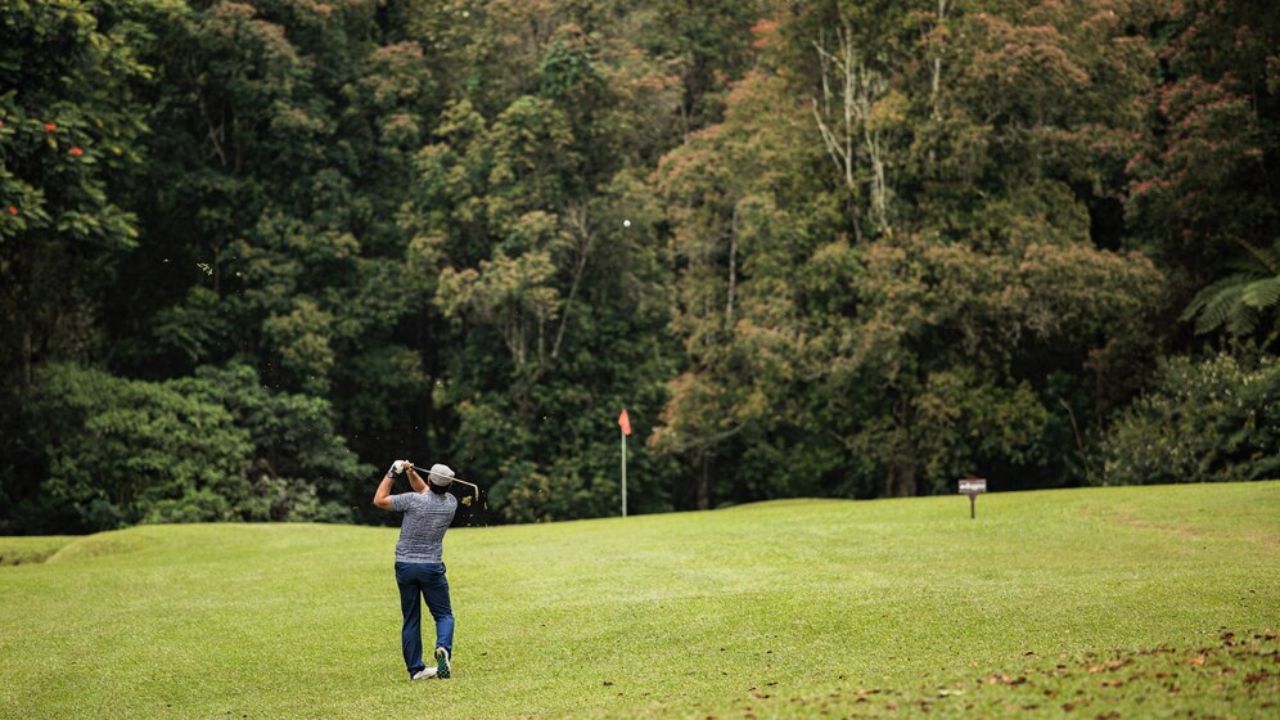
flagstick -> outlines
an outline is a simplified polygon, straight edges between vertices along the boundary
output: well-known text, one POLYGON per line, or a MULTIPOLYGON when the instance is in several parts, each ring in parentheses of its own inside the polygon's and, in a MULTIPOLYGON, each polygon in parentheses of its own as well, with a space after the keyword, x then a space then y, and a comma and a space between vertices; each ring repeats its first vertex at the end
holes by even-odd
POLYGON ((622 517, 627 517, 627 494, 626 471, 626 433, 621 431, 622 451, 622 459, 621 463, 622 475, 621 495, 622 513, 622 517))

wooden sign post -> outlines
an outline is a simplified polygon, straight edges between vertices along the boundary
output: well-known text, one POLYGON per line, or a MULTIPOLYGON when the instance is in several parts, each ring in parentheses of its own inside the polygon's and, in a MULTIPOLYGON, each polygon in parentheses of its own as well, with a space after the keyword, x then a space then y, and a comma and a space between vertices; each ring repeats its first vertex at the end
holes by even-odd
POLYGON ((987 479, 971 477, 959 480, 959 493, 969 496, 971 507, 971 519, 976 518, 976 498, 978 494, 987 492, 987 479))

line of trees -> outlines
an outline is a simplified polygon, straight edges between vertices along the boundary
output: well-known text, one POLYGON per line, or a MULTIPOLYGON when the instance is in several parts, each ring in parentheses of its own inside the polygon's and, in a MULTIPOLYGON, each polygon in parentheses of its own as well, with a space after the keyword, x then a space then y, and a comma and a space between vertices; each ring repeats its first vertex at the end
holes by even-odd
POLYGON ((619 505, 615 416, 625 404, 644 443, 632 456, 633 508, 645 512, 799 495, 870 497, 943 493, 962 474, 981 473, 1003 488, 1257 478, 1280 474, 1280 366, 1273 360, 1280 329, 1280 21, 1265 0, 912 0, 699 0, 71 0, 3 4, 0 19, 0 532, 89 531, 139 522, 242 520, 368 521, 369 482, 391 458, 442 460, 485 485, 494 519, 516 522, 608 515, 619 505))

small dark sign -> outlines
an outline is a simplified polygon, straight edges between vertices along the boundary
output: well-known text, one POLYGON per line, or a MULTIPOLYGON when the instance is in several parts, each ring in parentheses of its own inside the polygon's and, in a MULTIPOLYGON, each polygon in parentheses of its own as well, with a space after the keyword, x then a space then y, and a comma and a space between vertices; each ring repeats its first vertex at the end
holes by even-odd
POLYGON ((970 499, 971 511, 971 519, 976 518, 976 495, 987 492, 987 480, 983 478, 974 478, 970 477, 959 480, 959 493, 967 495, 970 499))

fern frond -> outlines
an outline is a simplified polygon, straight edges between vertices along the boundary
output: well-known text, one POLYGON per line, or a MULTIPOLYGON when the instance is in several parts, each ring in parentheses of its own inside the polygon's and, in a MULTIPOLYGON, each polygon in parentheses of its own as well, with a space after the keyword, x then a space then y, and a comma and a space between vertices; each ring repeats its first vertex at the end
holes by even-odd
POLYGON ((1218 280, 1205 287, 1198 292, 1181 315, 1180 320, 1185 322, 1193 319, 1217 296, 1226 290, 1234 288, 1238 290, 1257 279, 1257 275, 1253 274, 1239 273, 1218 280))
POLYGON ((1234 306, 1227 319, 1226 328, 1230 334, 1238 338, 1242 338, 1252 335, 1259 325, 1260 315, 1257 310, 1241 302, 1234 306))
POLYGON ((1236 240, 1237 244, 1244 248, 1248 254, 1257 264, 1258 269, 1264 274, 1271 275, 1280 275, 1280 238, 1277 238, 1271 247, 1258 247, 1245 240, 1236 240))
POLYGON ((1244 287, 1241 297, 1244 303, 1252 308, 1260 309, 1266 309, 1280 302, 1280 274, 1274 277, 1258 280, 1250 283, 1244 287))
POLYGON ((1225 323, 1232 314, 1236 312, 1238 307, 1243 307, 1240 297, 1244 286, 1238 283, 1234 283, 1217 289, 1216 293, 1211 294, 1206 300, 1203 307, 1198 313, 1195 330, 1197 334, 1208 334, 1216 330, 1225 323))

